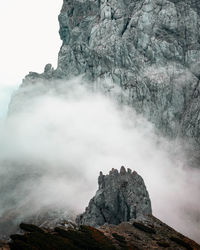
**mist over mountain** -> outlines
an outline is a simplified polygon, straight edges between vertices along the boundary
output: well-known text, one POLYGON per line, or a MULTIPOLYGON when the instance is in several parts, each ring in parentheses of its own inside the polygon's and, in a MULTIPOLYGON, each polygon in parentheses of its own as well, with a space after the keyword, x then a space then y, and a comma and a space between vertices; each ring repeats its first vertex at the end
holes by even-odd
POLYGON ((200 203, 199 198, 200 185, 199 152, 200 139, 199 134, 200 128, 199 61, 200 45, 199 40, 200 4, 191 0, 177 1, 158 0, 116 1, 88 1, 64 0, 59 18, 60 28, 59 32, 63 43, 58 56, 58 66, 55 70, 49 63, 42 74, 31 72, 25 78, 22 84, 11 100, 7 119, 1 127, 0 136, 0 225, 1 235, 12 231, 21 221, 49 210, 61 212, 58 216, 72 217, 83 210, 96 190, 96 180, 99 171, 107 172, 112 168, 123 165, 136 170, 145 180, 152 202, 153 213, 171 226, 194 239, 199 240, 200 203))

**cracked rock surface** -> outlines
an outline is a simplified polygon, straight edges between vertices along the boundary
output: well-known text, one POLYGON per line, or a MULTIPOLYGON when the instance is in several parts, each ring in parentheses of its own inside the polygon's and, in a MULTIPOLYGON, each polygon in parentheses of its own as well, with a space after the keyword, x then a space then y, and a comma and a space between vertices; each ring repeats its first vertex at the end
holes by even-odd
POLYGON ((164 134, 172 137, 181 136, 192 138, 199 144, 200 140, 200 112, 200 90, 199 86, 200 66, 200 34, 199 30, 200 20, 200 2, 192 0, 173 1, 165 0, 127 0, 121 1, 111 0, 87 1, 65 0, 59 17, 60 25, 60 35, 63 42, 59 55, 57 73, 64 78, 74 75, 85 74, 86 78, 95 81, 103 78, 110 77, 116 85, 120 85, 128 95, 122 96, 122 101, 134 107, 137 111, 142 113, 160 129, 164 134))

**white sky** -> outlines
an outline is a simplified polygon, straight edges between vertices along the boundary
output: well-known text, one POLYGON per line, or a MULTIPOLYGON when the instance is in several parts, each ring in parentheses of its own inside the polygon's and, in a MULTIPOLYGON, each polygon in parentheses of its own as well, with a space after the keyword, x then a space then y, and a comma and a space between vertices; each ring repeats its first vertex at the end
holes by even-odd
POLYGON ((58 32, 59 28, 57 17, 62 6, 62 0, 12 0, 6 1, 0 0, 0 77, 0 118, 5 114, 7 105, 9 101, 12 91, 19 85, 26 74, 30 71, 42 72, 45 64, 52 63, 55 68, 57 64, 57 56, 61 43, 58 32))

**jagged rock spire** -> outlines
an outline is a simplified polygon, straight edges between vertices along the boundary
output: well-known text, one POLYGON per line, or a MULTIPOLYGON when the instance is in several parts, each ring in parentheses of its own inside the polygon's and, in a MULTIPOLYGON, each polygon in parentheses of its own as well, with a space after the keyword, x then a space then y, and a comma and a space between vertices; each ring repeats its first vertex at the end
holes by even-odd
POLYGON ((151 202, 142 177, 135 172, 130 169, 126 170, 124 166, 122 166, 119 173, 117 169, 111 169, 108 175, 104 175, 101 171, 98 180, 99 188, 95 196, 91 199, 87 208, 85 212, 77 217, 77 224, 85 224, 93 226, 98 226, 102 225, 106 223, 113 224, 118 224, 124 221, 128 221, 132 218, 141 218, 147 215, 152 213, 151 202))

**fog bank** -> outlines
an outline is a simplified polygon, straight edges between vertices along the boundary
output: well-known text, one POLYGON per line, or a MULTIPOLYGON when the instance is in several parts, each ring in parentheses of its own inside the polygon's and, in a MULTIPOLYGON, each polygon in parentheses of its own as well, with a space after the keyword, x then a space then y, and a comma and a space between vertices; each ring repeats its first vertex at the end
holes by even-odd
MULTIPOLYGON (((11 218, 17 223, 21 220, 44 209, 54 208, 63 209, 69 216, 73 210, 74 215, 82 212, 97 189, 97 179, 100 170, 106 175, 111 168, 119 168, 123 165, 137 171, 144 179, 152 202, 153 214, 178 230, 194 239, 199 240, 200 226, 200 206, 199 195, 200 185, 199 181, 200 173, 198 169, 189 168, 181 149, 180 142, 171 142, 155 134, 153 126, 141 116, 135 113, 132 108, 125 106, 120 106, 106 95, 98 91, 94 92, 89 88, 87 84, 83 85, 80 77, 70 81, 56 83, 53 90, 41 83, 26 88, 23 95, 17 111, 12 113, 0 128, 0 212, 1 222, 11 218)), ((0 230, 3 230, 3 224, 0 224, 0 230)))

